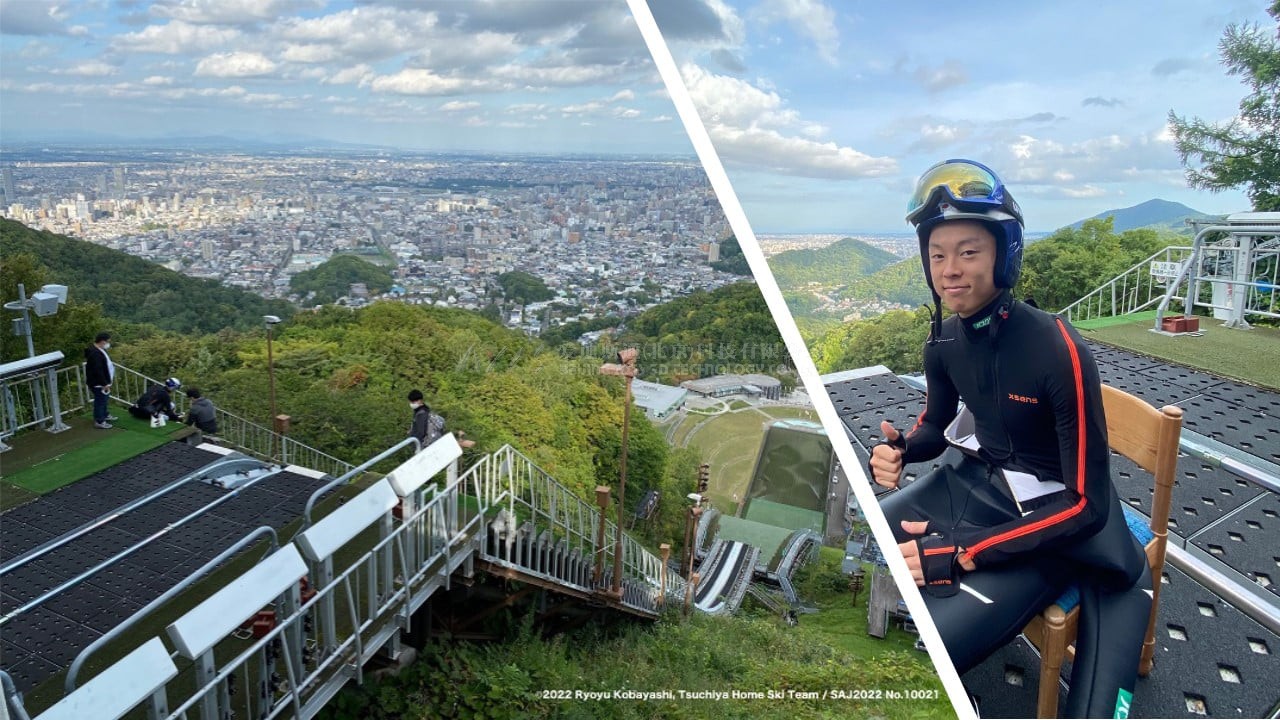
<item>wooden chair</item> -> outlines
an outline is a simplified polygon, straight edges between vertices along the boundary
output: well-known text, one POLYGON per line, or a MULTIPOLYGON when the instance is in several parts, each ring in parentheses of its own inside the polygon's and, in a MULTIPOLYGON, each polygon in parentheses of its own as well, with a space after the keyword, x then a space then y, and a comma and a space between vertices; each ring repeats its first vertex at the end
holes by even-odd
MULTIPOLYGON (((1172 405, 1157 410, 1144 401, 1120 390, 1104 385, 1102 391, 1109 443, 1112 449, 1154 475, 1155 482, 1151 518, 1147 525, 1122 502, 1130 528, 1144 546, 1152 573, 1153 599, 1138 671, 1144 677, 1152 669, 1155 643, 1154 636, 1166 549, 1168 520, 1170 513, 1183 410, 1172 405)), ((1074 643, 1078 628, 1078 590, 1073 587, 1026 626, 1023 633, 1042 653, 1037 710, 1038 718, 1053 718, 1057 716, 1060 672, 1065 657, 1074 657, 1074 643)))

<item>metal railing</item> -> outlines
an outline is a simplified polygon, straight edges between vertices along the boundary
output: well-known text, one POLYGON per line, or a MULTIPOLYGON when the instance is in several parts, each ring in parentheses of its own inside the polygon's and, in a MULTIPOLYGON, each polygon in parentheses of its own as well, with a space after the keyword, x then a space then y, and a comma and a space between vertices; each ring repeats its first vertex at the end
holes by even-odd
MULTIPOLYGON (((557 481, 530 459, 508 445, 469 468, 468 475, 474 478, 473 485, 484 509, 504 506, 513 517, 532 522, 540 530, 550 531, 554 545, 563 542, 563 552, 575 552, 608 568, 616 545, 617 525, 606 519, 603 546, 598 547, 595 538, 599 531, 600 511, 557 481), (504 486, 502 478, 504 474, 509 477, 504 486)), ((664 570, 663 562, 630 535, 622 533, 623 579, 655 590, 661 586, 665 575, 668 594, 677 593, 672 597, 682 597, 684 580, 664 570)), ((624 588, 622 604, 644 612, 656 612, 659 602, 652 593, 636 592, 634 588, 624 588)), ((578 584, 579 589, 591 591, 600 589, 578 584)), ((489 559, 511 562, 499 557, 485 557, 489 559)), ((537 569, 521 568, 539 574, 537 569)))
MULTIPOLYGON (((353 465, 298 441, 215 406, 215 414, 218 430, 215 436, 249 454, 284 465, 294 464, 337 477, 351 470, 353 465)), ((163 382, 116 363, 111 394, 114 398, 129 407, 149 388, 163 382)), ((189 404, 184 392, 172 392, 175 411, 182 416, 186 413, 189 404)))
POLYGON ((1060 311, 1071 323, 1134 313, 1153 307, 1163 299, 1170 289, 1168 277, 1154 275, 1151 270, 1153 262, 1170 263, 1177 265, 1179 269, 1185 268, 1192 254, 1192 247, 1172 246, 1163 249, 1134 265, 1060 311))
POLYGON ((1161 322, 1173 303, 1179 303, 1182 315, 1192 315, 1197 307, 1209 310, 1214 318, 1226 321, 1226 327, 1248 327, 1246 316, 1280 318, 1280 218, 1277 213, 1253 213, 1198 226, 1192 246, 1170 246, 1139 262, 1063 309, 1061 313, 1073 322, 1124 315, 1155 308, 1157 314, 1154 329, 1161 330, 1161 322), (1210 243, 1206 239, 1217 234, 1225 234, 1220 240, 1210 243))
MULTIPOLYGON (((382 511, 355 533, 373 547, 300 595, 298 579, 305 569, 277 580, 291 587, 273 601, 274 626, 257 638, 224 636, 207 649, 180 644, 174 628, 188 620, 186 615, 170 627, 170 644, 180 649, 165 653, 182 664, 180 673, 131 678, 128 703, 147 705, 150 718, 221 718, 233 710, 236 716, 266 719, 290 715, 299 718, 313 718, 349 679, 363 682, 363 665, 376 655, 398 649, 400 634, 437 588, 448 587, 452 574, 482 556, 493 518, 505 512, 542 532, 549 532, 598 562, 606 560, 592 539, 599 522, 598 512, 513 448, 507 446, 482 458, 458 477, 456 455, 450 463, 443 488, 426 485, 403 497, 406 508, 418 507, 396 526, 392 510, 382 511), (194 667, 197 680, 192 692, 188 670, 194 667), (170 710, 169 697, 178 698, 170 710)), ((624 594, 618 603, 653 618, 664 602, 680 603, 686 583, 630 537, 624 537, 624 594)), ((361 513, 375 497, 385 497, 391 486, 386 478, 346 502, 333 516, 351 509, 361 513)), ((261 561, 274 569, 276 560, 292 558, 296 567, 299 548, 314 553, 314 545, 295 540, 261 561)), ((306 532, 331 537, 325 518, 306 532)), ((521 565, 520 561, 489 556, 489 562, 521 565)), ((606 544, 612 549, 614 535, 608 534, 606 544)), ((187 615, 196 616, 203 610, 198 606, 187 615)), ((107 678, 115 665, 99 673, 107 678)), ((68 695, 64 703, 84 699, 68 695)), ((123 666, 137 651, 119 662, 123 666)))
MULTIPOLYGON (((57 424, 51 414, 56 403, 51 402, 48 384, 47 371, 38 371, 22 377, 8 379, 0 384, 0 441, 11 437, 19 431, 49 423, 57 424)), ((83 364, 58 368, 56 372, 59 418, 82 410, 89 403, 88 390, 85 384, 83 364)))

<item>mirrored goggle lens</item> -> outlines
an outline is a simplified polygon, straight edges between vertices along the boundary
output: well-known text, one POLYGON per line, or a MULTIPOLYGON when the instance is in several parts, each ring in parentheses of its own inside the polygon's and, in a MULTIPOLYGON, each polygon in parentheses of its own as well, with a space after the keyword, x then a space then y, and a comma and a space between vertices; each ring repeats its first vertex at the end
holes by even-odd
POLYGON ((956 162, 938 165, 926 172, 919 180, 914 193, 908 203, 908 214, 912 213, 927 203, 938 188, 945 188, 954 200, 972 199, 977 200, 991 200, 1000 182, 991 172, 979 166, 969 163, 956 162))

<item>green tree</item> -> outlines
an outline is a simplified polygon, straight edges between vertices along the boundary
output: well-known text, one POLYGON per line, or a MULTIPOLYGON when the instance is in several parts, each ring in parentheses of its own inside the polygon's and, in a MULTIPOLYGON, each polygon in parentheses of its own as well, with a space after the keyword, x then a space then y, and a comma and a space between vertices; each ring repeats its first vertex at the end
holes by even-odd
POLYGON ((749 265, 735 236, 731 235, 720 244, 720 259, 709 264, 714 269, 732 274, 748 276, 752 275, 749 265))
POLYGON ((290 281, 291 291, 303 297, 314 291, 313 304, 326 304, 334 302, 337 298, 347 295, 351 284, 364 283, 371 295, 389 290, 394 281, 390 274, 384 269, 352 255, 337 255, 313 269, 294 275, 290 281))
MULTIPOLYGON (((1256 211, 1280 211, 1280 45, 1273 31, 1251 23, 1229 25, 1219 44, 1222 61, 1229 75, 1241 76, 1250 87, 1250 93, 1241 100, 1239 116, 1223 123, 1209 123, 1199 118, 1187 119, 1170 110, 1169 119, 1190 186, 1215 191, 1243 187, 1256 211)), ((1273 0, 1268 12, 1280 25, 1280 0, 1273 0)))
POLYGON ((551 299, 554 295, 541 278, 522 271, 511 271, 498 276, 497 281, 502 289, 503 297, 508 300, 514 301, 522 305, 551 299))
POLYGON ((922 347, 928 335, 930 312, 926 307, 913 311, 892 311, 874 318, 848 323, 833 331, 813 346, 814 360, 820 372, 827 373, 876 365, 884 365, 898 374, 922 372, 922 347))
POLYGON ((1033 296, 1039 306, 1047 310, 1058 310, 1063 308, 1162 248, 1180 241, 1177 236, 1147 228, 1129 230, 1118 234, 1113 231, 1113 216, 1102 219, 1090 219, 1077 228, 1062 228, 1049 237, 1028 246, 1024 253, 1023 274, 1015 293, 1018 298, 1033 296))

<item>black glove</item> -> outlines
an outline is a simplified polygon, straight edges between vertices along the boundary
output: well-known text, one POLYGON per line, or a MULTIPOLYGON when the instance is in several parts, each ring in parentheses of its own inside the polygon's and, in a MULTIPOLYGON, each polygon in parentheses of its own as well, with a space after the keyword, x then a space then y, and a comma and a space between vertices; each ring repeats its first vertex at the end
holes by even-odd
POLYGON ((925 591, 935 597, 943 598, 954 596, 959 590, 959 566, 956 558, 960 550, 945 534, 935 532, 917 539, 925 591))

